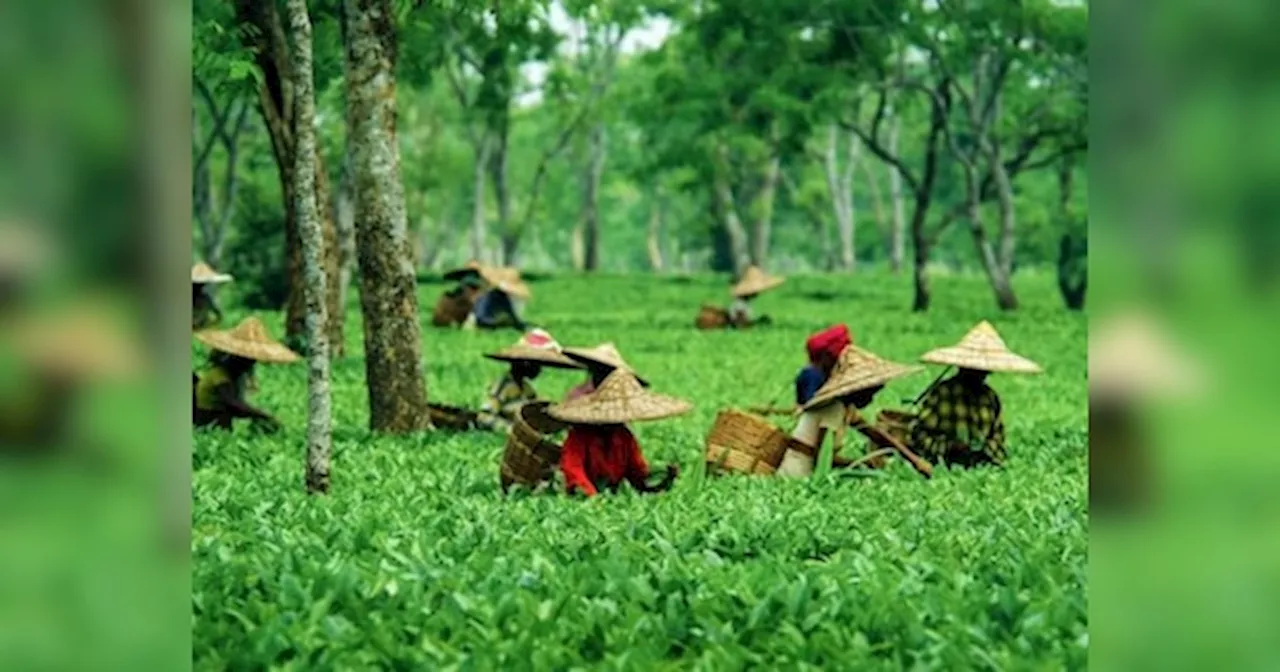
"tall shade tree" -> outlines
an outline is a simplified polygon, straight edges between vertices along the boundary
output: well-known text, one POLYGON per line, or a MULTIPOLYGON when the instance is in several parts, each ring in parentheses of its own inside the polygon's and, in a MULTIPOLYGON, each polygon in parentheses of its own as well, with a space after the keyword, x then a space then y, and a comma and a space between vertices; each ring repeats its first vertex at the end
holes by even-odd
POLYGON ((316 199, 316 143, 314 125, 315 110, 312 67, 312 30, 305 0, 287 0, 289 26, 294 48, 291 77, 294 88, 293 115, 297 121, 295 162, 293 171, 295 206, 303 260, 306 335, 308 342, 308 409, 305 483, 308 493, 327 493, 330 487, 331 399, 329 383, 328 337, 326 333, 327 313, 325 302, 325 288, 334 279, 326 277, 324 265, 324 239, 316 199))
POLYGON ((346 82, 346 116, 354 182, 357 256, 359 268, 371 429, 375 431, 407 432, 426 428, 428 415, 412 249, 408 239, 405 200, 401 181, 399 148, 396 139, 396 88, 395 71, 397 40, 393 3, 389 0, 344 0, 342 18, 346 82))
MULTIPOLYGON (((234 0, 241 42, 252 53, 259 72, 258 107, 268 131, 285 201, 289 291, 286 313, 286 336, 295 343, 304 333, 305 314, 303 266, 295 203, 293 171, 296 165, 297 135, 290 49, 276 3, 256 0, 234 0)), ((328 182, 322 154, 317 146, 315 150, 315 196, 324 240, 323 261, 326 277, 336 279, 339 266, 338 246, 328 182)), ((327 328, 332 355, 338 356, 342 352, 344 312, 339 302, 338 283, 334 281, 326 285, 326 306, 329 316, 327 328)))

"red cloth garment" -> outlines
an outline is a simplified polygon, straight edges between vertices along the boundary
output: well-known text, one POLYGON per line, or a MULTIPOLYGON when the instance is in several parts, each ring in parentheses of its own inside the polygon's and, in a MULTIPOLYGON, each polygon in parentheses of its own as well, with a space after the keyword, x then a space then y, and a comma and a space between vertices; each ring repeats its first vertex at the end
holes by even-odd
POLYGON ((576 489, 591 497, 597 494, 596 482, 603 482, 614 488, 625 479, 638 489, 642 488, 649 475, 649 467, 633 434, 624 425, 610 426, 575 426, 570 429, 561 453, 560 466, 566 480, 567 490, 571 493, 576 489))
POLYGON ((816 360, 821 354, 826 353, 833 359, 838 359, 840 355, 852 342, 852 337, 847 326, 843 324, 837 324, 813 335, 806 341, 806 347, 811 361, 816 360))

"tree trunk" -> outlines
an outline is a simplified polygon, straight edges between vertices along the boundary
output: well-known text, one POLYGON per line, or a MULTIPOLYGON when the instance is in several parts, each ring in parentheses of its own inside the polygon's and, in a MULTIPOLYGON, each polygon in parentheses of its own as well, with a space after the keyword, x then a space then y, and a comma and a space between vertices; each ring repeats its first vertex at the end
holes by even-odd
POLYGON ((846 271, 853 271, 855 266, 854 249, 854 229, 851 187, 845 173, 841 170, 839 156, 840 133, 837 125, 833 124, 829 128, 827 144, 824 155, 824 168, 829 196, 831 200, 840 246, 839 254, 840 268, 846 271))
POLYGON ((925 223, 931 195, 927 193, 921 193, 916 196, 912 217, 911 227, 914 251, 913 258, 913 270, 914 288, 913 311, 918 312, 924 312, 929 309, 931 301, 931 293, 927 271, 930 249, 930 241, 926 231, 925 223))
POLYGON ((357 240, 371 430, 400 433, 423 429, 428 425, 416 283, 408 237, 404 196, 399 167, 400 158, 395 135, 395 81, 396 35, 393 8, 389 0, 345 0, 342 18, 345 24, 345 61, 348 137, 352 145, 353 166, 356 180, 357 240))
POLYGON ((345 315, 351 279, 356 262, 355 223, 355 185, 351 146, 347 141, 335 205, 335 226, 339 249, 338 304, 345 315))
POLYGON ((1074 311, 1079 311, 1084 309, 1087 286, 1087 234, 1075 236, 1074 215, 1071 205, 1074 189, 1074 161, 1066 157, 1058 166, 1059 206, 1059 219, 1068 230, 1061 236, 1057 271, 1059 288, 1067 308, 1074 311))
POLYGON ((518 243, 518 233, 512 230, 510 193, 508 181, 508 133, 504 122, 503 126, 496 134, 493 152, 490 158, 491 172, 498 212, 497 224, 502 242, 500 264, 507 266, 515 266, 518 243))
POLYGON ((584 271, 591 272, 598 270, 600 253, 598 196, 606 157, 606 134, 603 122, 597 121, 590 130, 588 141, 588 158, 584 183, 583 221, 584 231, 584 271))
POLYGON ((302 249, 305 281, 306 331, 308 343, 308 409, 305 484, 308 493, 328 493, 330 485, 331 412, 326 299, 326 270, 324 266, 325 243, 317 206, 314 118, 311 27, 305 0, 288 0, 287 5, 290 25, 296 51, 293 58, 293 79, 295 90, 296 145, 294 175, 294 193, 299 195, 295 206, 302 249))
POLYGON ((737 212, 733 194, 726 178, 717 173, 714 182, 714 187, 717 210, 728 245, 728 250, 732 263, 735 275, 740 275, 750 263, 750 255, 748 251, 748 243, 745 229, 737 212))
POLYGON ((663 217, 662 204, 655 197, 651 204, 647 232, 647 250, 651 271, 658 273, 663 272, 665 265, 661 242, 663 217))
POLYGON ((584 225, 580 220, 574 227, 571 233, 571 263, 575 272, 582 272, 585 268, 585 256, 584 225))
MULTIPOLYGON (((215 268, 220 268, 209 258, 210 246, 210 241, 213 235, 213 215, 212 180, 207 158, 202 161, 197 159, 193 163, 193 208, 196 220, 200 228, 203 259, 215 268)), ((203 141, 200 131, 198 113, 193 105, 192 114, 192 125, 196 143, 203 141)), ((214 142, 213 138, 209 138, 208 142, 214 142)))
POLYGON ((981 210, 981 195, 979 181, 973 166, 965 167, 966 201, 967 216, 972 234, 983 268, 987 275, 1000 310, 1014 310, 1019 306, 1012 288, 1009 276, 987 237, 981 210))
MULTIPOLYGON (((275 3, 235 0, 236 20, 250 29, 243 32, 246 47, 255 54, 255 61, 262 75, 259 91, 259 110, 268 131, 284 198, 287 260, 286 270, 289 295, 286 305, 286 339, 297 346, 304 337, 305 315, 303 266, 297 227, 294 192, 295 140, 296 133, 293 104, 294 88, 291 79, 290 53, 283 26, 275 3)), ((317 144, 315 151, 315 194, 325 245, 323 253, 325 270, 332 279, 338 267, 337 239, 322 152, 317 144)), ((344 316, 341 310, 333 310, 328 316, 331 354, 340 354, 343 341, 344 316)), ((326 304, 331 307, 339 306, 337 281, 326 284, 326 304)))
POLYGON ((991 155, 991 167, 995 180, 1000 221, 998 257, 1002 273, 1005 278, 1011 278, 1013 273, 1016 248, 1015 228, 1016 224, 1016 211, 1011 180, 1004 166, 998 143, 994 143, 991 155))
POLYGON ((491 261, 486 252, 487 238, 485 204, 486 176, 491 148, 491 135, 486 131, 482 131, 474 150, 473 185, 472 189, 473 199, 471 238, 471 254, 472 258, 483 263, 491 261))
POLYGON ((770 244, 772 219, 776 192, 781 166, 781 156, 777 154, 768 161, 760 191, 756 196, 754 204, 755 216, 750 253, 751 262, 763 268, 767 266, 770 244))
MULTIPOLYGON (((905 204, 902 176, 898 169, 892 165, 885 163, 889 176, 890 196, 892 211, 892 225, 889 254, 891 271, 896 274, 901 271, 905 255, 905 231, 906 227, 905 204)), ((888 141, 889 149, 893 156, 899 156, 900 118, 896 113, 890 112, 891 116, 888 141)))

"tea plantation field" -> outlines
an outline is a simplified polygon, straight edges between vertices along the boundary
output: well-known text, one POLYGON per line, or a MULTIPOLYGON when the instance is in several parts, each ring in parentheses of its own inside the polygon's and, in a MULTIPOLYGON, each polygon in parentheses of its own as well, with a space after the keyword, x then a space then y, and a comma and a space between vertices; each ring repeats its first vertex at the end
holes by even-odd
MULTIPOLYGON (((193 659, 197 669, 740 669, 747 666, 786 669, 1083 669, 1088 655, 1086 607, 1087 509, 1086 320, 1061 308, 1052 276, 1026 271, 1017 281, 1025 307, 1014 315, 999 314, 981 277, 936 277, 933 311, 911 314, 909 276, 796 277, 756 302, 776 323, 751 332, 699 333, 691 325, 700 302, 727 300, 725 278, 561 277, 535 280, 527 316, 568 346, 612 340, 657 391, 690 399, 696 410, 680 418, 632 426, 652 463, 679 462, 683 476, 671 492, 647 498, 628 493, 583 502, 556 495, 501 497, 496 474, 505 437, 485 433, 379 437, 369 435, 357 306, 349 309, 347 357, 335 363, 333 495, 309 499, 302 490, 306 367, 261 367, 256 402, 278 414, 288 427, 278 435, 198 433, 193 461, 193 659), (991 319, 1013 349, 1042 363, 1044 376, 995 375, 991 381, 1004 401, 1011 459, 1004 471, 945 472, 925 483, 901 462, 871 476, 836 473, 802 481, 744 477, 702 480, 702 441, 719 408, 788 401, 806 335, 836 321, 848 322, 857 343, 893 360, 912 361, 927 349, 955 341, 980 319, 991 319)), ((516 332, 470 333, 424 327, 430 398, 474 407, 502 367, 479 356, 516 340, 516 332)), ((886 388, 873 411, 915 395, 939 372, 934 368, 886 388)), ((582 376, 550 369, 536 383, 542 394, 558 398, 582 376)), ((424 320, 443 284, 421 285, 424 320)), ((280 315, 262 315, 279 337, 280 315)), ((228 307, 232 324, 245 313, 228 307)))

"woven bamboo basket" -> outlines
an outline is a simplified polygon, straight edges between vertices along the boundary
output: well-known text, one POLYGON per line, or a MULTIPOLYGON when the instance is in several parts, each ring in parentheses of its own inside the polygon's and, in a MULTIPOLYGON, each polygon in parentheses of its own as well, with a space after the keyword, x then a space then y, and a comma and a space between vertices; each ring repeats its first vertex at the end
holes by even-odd
POLYGON ((461 325, 465 322, 473 307, 473 300, 463 293, 452 296, 448 293, 441 295, 433 311, 432 322, 434 326, 441 327, 461 325))
POLYGON ((469 431, 478 428, 479 416, 475 411, 441 404, 428 404, 428 412, 431 423, 436 429, 459 431, 469 431))
POLYGON ((719 329, 727 327, 730 322, 728 312, 722 308, 710 305, 703 305, 700 310, 695 322, 695 326, 699 329, 719 329))
POLYGON ((718 473, 728 471, 753 474, 772 475, 781 463, 790 438, 762 417, 731 409, 720 412, 706 440, 706 461, 708 473, 718 473))
POLYGON ((533 488, 550 481, 559 462, 562 447, 548 437, 568 427, 544 413, 550 402, 531 402, 521 407, 515 419, 507 439, 500 471, 500 484, 505 493, 515 484, 533 488))

